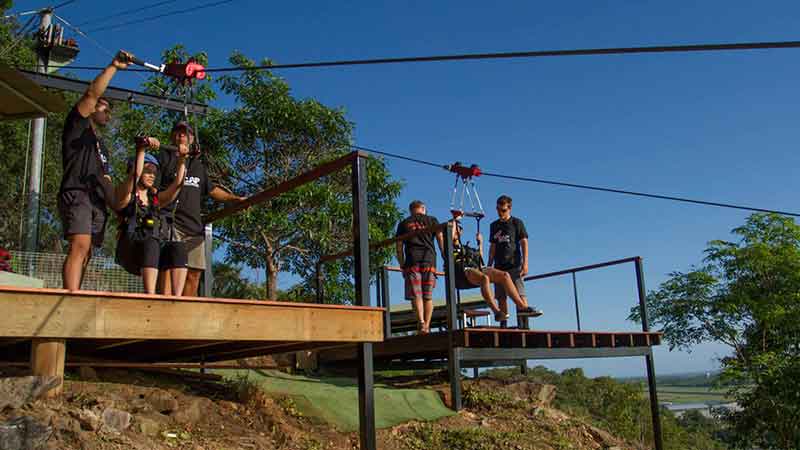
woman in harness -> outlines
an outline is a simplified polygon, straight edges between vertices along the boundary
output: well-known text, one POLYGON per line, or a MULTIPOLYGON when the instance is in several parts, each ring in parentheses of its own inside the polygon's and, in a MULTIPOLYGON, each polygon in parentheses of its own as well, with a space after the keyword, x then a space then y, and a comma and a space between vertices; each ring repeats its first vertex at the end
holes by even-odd
POLYGON ((517 306, 517 312, 525 312, 529 309, 526 301, 519 294, 509 273, 492 267, 484 266, 483 260, 482 236, 479 231, 476 235, 477 249, 461 243, 463 228, 460 222, 460 216, 456 216, 454 220, 453 234, 455 269, 455 281, 457 289, 468 289, 480 287, 482 296, 494 314, 494 318, 497 322, 508 320, 510 316, 507 312, 501 311, 495 299, 492 287, 493 283, 503 286, 511 299, 517 306))
POLYGON ((136 158, 128 161, 128 178, 116 187, 115 206, 120 218, 119 235, 115 261, 131 274, 142 276, 145 292, 153 295, 156 291, 156 282, 159 269, 166 270, 171 279, 177 296, 181 293, 185 282, 187 259, 186 251, 180 243, 164 241, 169 239, 165 224, 160 219, 159 209, 171 203, 176 199, 185 179, 186 161, 189 151, 188 146, 179 146, 177 172, 174 182, 165 189, 159 192, 154 185, 159 166, 158 160, 153 156, 145 152, 145 148, 159 149, 160 143, 156 138, 145 138, 137 141, 136 158))

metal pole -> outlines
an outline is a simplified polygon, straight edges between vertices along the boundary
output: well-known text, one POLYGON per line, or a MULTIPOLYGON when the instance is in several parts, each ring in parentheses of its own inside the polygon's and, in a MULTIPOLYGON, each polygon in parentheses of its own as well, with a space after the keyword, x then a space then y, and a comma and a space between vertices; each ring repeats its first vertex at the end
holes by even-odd
POLYGON ((575 272, 572 272, 572 277, 574 297, 576 317, 577 323, 577 330, 581 332, 581 326, 579 306, 578 293, 577 289, 576 274, 575 272))
POLYGON ((455 346, 455 333, 458 326, 457 296, 455 285, 455 278, 452 272, 455 266, 453 255, 454 255, 453 238, 453 222, 449 222, 446 229, 444 239, 444 252, 445 286, 447 313, 448 337, 448 368, 450 380, 451 394, 451 408, 456 411, 460 410, 462 406, 460 376, 461 369, 460 352, 455 346))
POLYGON ((384 339, 389 339, 392 335, 390 300, 389 277, 389 271, 385 266, 381 268, 380 274, 381 296, 383 301, 384 313, 384 339))
MULTIPOLYGON (((39 208, 41 188, 43 151, 44 146, 46 123, 46 116, 32 120, 31 157, 31 168, 28 186, 28 197, 26 221, 25 251, 34 252, 38 250, 39 227, 39 208)), ((46 74, 49 61, 50 46, 40 42, 37 48, 37 71, 46 74)), ((40 13, 40 30, 46 30, 52 25, 52 9, 43 9, 40 13)))
MULTIPOLYGON (((663 450, 663 443, 660 416, 660 408, 658 400, 656 380, 652 350, 645 356, 647 374, 652 421, 653 423, 653 432, 654 442, 656 450, 663 450)), ((649 332, 649 325, 647 309, 646 291, 644 280, 642 259, 637 257, 635 261, 635 266, 640 312, 643 332, 649 332)))
MULTIPOLYGON (((367 203, 367 194, 366 159, 356 155, 352 165, 352 182, 354 258, 355 304, 361 306, 370 306, 369 271, 369 245, 367 203)), ((358 358, 359 362, 358 373, 359 409, 360 441, 362 450, 377 450, 375 427, 373 372, 373 351, 371 343, 360 343, 358 347, 358 358)))

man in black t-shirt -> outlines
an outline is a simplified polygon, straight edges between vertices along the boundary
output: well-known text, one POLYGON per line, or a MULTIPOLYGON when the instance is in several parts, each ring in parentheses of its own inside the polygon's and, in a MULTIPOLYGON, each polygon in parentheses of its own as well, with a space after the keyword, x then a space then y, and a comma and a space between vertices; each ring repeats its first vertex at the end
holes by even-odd
MULTIPOLYGON (((170 238, 184 243, 188 254, 188 272, 182 296, 196 296, 198 291, 200 276, 206 268, 204 225, 202 221, 201 207, 207 197, 223 202, 234 202, 246 199, 229 192, 217 186, 210 180, 205 163, 197 152, 186 164, 186 174, 183 186, 176 201, 161 211, 174 233, 170 238)), ((159 161, 162 168, 160 180, 156 182, 160 189, 165 189, 175 178, 177 166, 177 156, 163 148, 159 155, 159 161)), ((186 121, 178 121, 173 127, 171 134, 172 143, 177 146, 183 144, 192 147, 195 137, 193 128, 186 121)), ((160 276, 159 283, 159 293, 171 292, 168 277, 160 276)))
MULTIPOLYGON (((436 281, 436 253, 434 245, 434 235, 442 252, 444 247, 442 231, 434 233, 427 233, 419 234, 404 241, 398 241, 396 245, 396 254, 398 262, 403 270, 405 282, 405 298, 411 302, 418 319, 418 329, 421 334, 429 333, 433 308, 432 299, 432 294, 436 281)), ((423 202, 416 200, 409 205, 411 215, 399 223, 396 232, 396 237, 415 231, 438 225, 437 218, 426 215, 426 207, 423 202)))
MULTIPOLYGON (((527 302, 523 278, 528 272, 528 234, 522 220, 511 216, 512 200, 509 196, 503 195, 497 199, 496 207, 499 219, 491 223, 490 230, 489 266, 508 272, 514 282, 514 284, 523 300, 527 302)), ((507 294, 501 285, 495 284, 495 296, 502 313, 508 313, 507 294)), ((519 308, 517 312, 533 316, 541 315, 541 311, 534 307, 519 308)))
POLYGON ((62 270, 63 288, 70 290, 79 290, 83 274, 91 256, 91 246, 102 246, 107 217, 106 204, 113 204, 113 189, 109 172, 108 150, 97 137, 97 128, 105 126, 111 119, 111 104, 102 96, 117 70, 126 68, 132 56, 121 50, 108 66, 88 87, 81 98, 66 117, 62 137, 62 155, 63 173, 58 194, 57 203, 64 236, 70 245, 62 270))

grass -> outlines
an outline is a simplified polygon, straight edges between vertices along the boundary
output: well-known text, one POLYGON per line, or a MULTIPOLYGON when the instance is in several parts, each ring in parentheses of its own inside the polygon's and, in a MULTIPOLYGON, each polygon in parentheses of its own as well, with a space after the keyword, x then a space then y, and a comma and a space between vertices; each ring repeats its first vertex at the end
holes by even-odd
MULTIPOLYGON (((658 393, 659 401, 664 402, 671 402, 675 404, 692 403, 708 403, 713 404, 729 402, 733 400, 726 396, 725 392, 707 387, 698 387, 665 385, 658 385, 658 393)), ((643 391, 647 391, 646 384, 643 391)))

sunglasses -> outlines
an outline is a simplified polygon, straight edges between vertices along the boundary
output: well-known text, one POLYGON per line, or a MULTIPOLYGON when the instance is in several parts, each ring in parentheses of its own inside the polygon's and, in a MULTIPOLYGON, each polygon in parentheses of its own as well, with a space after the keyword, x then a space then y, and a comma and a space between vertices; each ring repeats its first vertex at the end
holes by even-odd
POLYGON ((158 170, 158 169, 155 165, 151 164, 145 164, 143 168, 143 173, 150 174, 156 174, 158 170))

